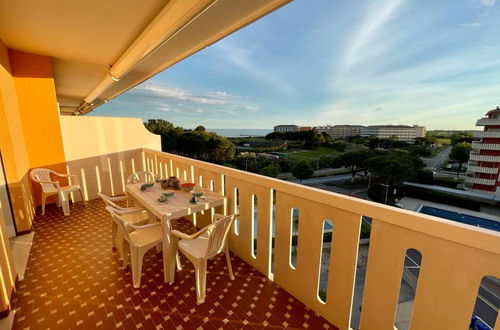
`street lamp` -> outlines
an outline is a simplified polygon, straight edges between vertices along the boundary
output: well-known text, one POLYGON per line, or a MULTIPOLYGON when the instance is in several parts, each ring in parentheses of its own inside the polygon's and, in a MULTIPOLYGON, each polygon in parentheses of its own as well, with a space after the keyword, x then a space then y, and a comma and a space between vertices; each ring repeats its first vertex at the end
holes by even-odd
POLYGON ((385 200, 384 204, 387 204, 388 192, 389 185, 385 184, 382 184, 380 185, 385 187, 385 200))

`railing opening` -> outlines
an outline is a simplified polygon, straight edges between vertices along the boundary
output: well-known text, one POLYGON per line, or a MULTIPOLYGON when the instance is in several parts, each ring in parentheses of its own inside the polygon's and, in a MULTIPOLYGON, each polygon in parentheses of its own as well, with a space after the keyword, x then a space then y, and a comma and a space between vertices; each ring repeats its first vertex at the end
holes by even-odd
MULTIPOLYGON (((235 214, 239 214, 239 192, 238 188, 235 188, 234 191, 234 203, 233 207, 234 211, 235 214)), ((239 235, 240 231, 240 217, 236 217, 234 221, 234 231, 236 235, 239 235)), ((201 175, 200 178, 201 180, 201 175)))
POLYGON ((258 200, 257 195, 253 194, 252 197, 252 231, 251 229, 252 237, 252 258, 256 258, 257 254, 257 250, 258 228, 258 200))
POLYGON ((275 240, 276 234, 275 236, 276 220, 276 190, 272 189, 271 192, 271 199, 272 197, 271 204, 271 246, 270 251, 271 249, 270 264, 270 272, 274 274, 274 254, 275 240))
POLYGON ((395 321, 395 327, 400 330, 404 330, 409 329, 413 310, 414 299, 419 277, 421 261, 422 261, 422 255, 418 250, 412 249, 408 249, 406 252, 401 282, 395 321))
POLYGON ((290 228, 291 228, 290 235, 291 235, 290 240, 290 244, 291 244, 290 248, 289 263, 291 268, 295 270, 297 263, 297 257, 298 237, 299 215, 299 209, 297 208, 292 208, 291 211, 291 215, 290 219, 291 223, 290 228))
POLYGON ((326 303, 327 299, 327 295, 328 281, 330 260, 332 249, 333 235, 334 229, 332 221, 328 219, 324 219, 323 224, 323 228, 321 240, 322 240, 322 247, 319 267, 318 290, 318 298, 322 303, 326 303))
POLYGON ((187 172, 185 169, 183 172, 183 180, 185 181, 189 180, 187 178, 187 172))
POLYGON ((202 187, 203 187, 203 177, 201 174, 199 177, 199 186, 202 187))
POLYGON ((95 166, 96 180, 98 192, 102 192, 101 180, 100 175, 100 170, 98 166, 97 165, 95 166))
POLYGON ((360 237, 358 248, 358 256, 355 277, 355 284, 352 308, 351 313, 351 329, 358 329, 359 327, 360 315, 362 307, 362 300, 363 296, 366 272, 369 249, 369 244, 371 228, 371 223, 372 219, 362 215, 360 237))
POLYGON ((498 319, 498 311, 500 307, 500 281, 498 278, 491 276, 484 276, 481 280, 473 312, 472 312, 470 328, 472 329, 485 330, 496 329, 499 324, 495 324, 498 319))
POLYGON ((214 181, 212 180, 210 180, 210 190, 213 191, 214 191, 214 181))

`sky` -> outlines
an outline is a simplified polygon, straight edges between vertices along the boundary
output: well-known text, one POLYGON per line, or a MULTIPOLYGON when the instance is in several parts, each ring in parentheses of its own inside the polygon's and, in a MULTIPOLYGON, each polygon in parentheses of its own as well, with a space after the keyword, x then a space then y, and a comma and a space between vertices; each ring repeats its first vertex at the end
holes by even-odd
POLYGON ((280 124, 295 124, 305 126, 348 124, 392 124, 423 125, 430 129, 474 129, 476 120, 500 104, 500 0, 295 0, 287 5, 173 66, 96 109, 90 114, 100 116, 118 116, 165 119, 185 128, 193 128, 200 124, 210 128, 268 128, 280 124))

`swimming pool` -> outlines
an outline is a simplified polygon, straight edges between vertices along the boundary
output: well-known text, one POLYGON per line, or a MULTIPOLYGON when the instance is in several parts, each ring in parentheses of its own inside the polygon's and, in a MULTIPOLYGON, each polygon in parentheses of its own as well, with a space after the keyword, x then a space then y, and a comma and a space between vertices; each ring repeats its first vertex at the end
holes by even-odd
POLYGON ((443 218, 474 226, 492 230, 496 231, 500 231, 500 222, 493 220, 478 217, 451 211, 441 209, 429 206, 424 205, 420 208, 419 213, 425 214, 443 218))

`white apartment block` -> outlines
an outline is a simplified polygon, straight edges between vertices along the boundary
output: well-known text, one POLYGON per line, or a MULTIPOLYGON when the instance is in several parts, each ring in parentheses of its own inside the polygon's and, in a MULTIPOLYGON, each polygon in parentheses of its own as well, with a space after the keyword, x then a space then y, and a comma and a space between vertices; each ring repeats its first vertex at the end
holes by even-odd
POLYGON ((374 136, 380 138, 387 138, 396 137, 399 141, 412 142, 417 138, 425 137, 426 132, 426 128, 422 126, 412 125, 414 126, 400 125, 373 125, 371 126, 367 126, 363 128, 363 132, 361 135, 364 137, 370 137, 374 136))
POLYGON ((326 126, 321 126, 315 127, 316 131, 321 133, 325 132, 330 135, 331 138, 341 138, 357 136, 361 136, 364 128, 362 125, 328 125, 326 126))
POLYGON ((300 130, 300 127, 296 125, 277 125, 279 126, 274 126, 274 132, 283 132, 281 133, 288 132, 295 132, 300 130))

